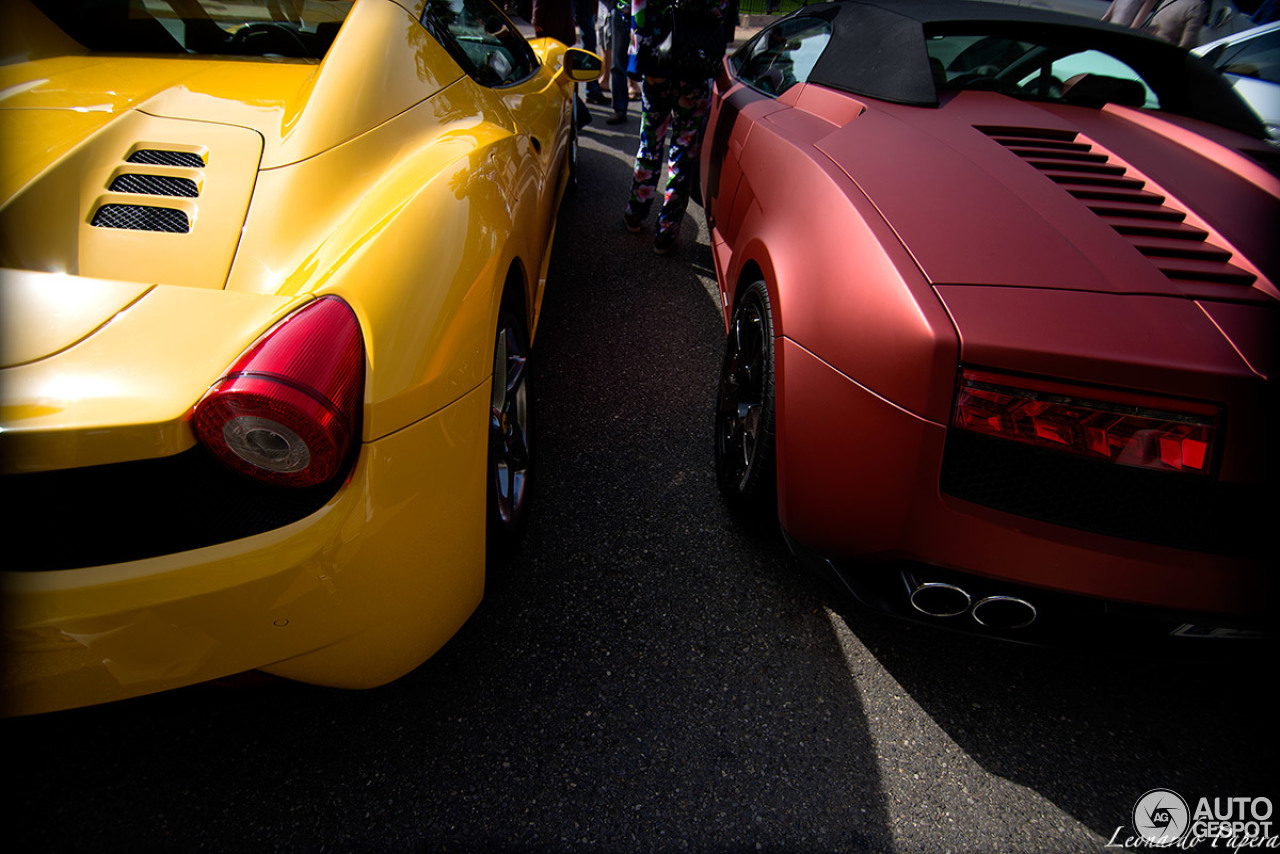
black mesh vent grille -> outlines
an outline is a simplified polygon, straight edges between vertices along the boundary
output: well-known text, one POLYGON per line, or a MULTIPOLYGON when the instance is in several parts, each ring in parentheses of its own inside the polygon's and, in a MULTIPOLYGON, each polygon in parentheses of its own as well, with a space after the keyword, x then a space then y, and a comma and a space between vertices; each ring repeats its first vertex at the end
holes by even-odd
POLYGON ((206 164, 201 156, 194 153, 168 150, 150 149, 142 149, 132 153, 126 162, 142 164, 176 166, 195 168, 203 168, 206 164))
POLYGON ((105 204, 95 212, 91 225, 99 227, 177 233, 186 233, 190 231, 190 224, 186 212, 177 209, 139 205, 105 204))
POLYGON ((944 493, 987 507, 1080 530, 1168 546, 1215 553, 1254 556, 1261 524, 1262 489, 1200 477, 1153 471, 1085 459, 1068 454, 952 429, 945 447, 940 486, 944 493))
POLYGON ((196 198, 199 194, 198 187, 194 180, 187 178, 129 173, 117 176, 112 182, 109 189, 115 192, 177 197, 196 198))
POLYGON ((1166 276, 1173 280, 1244 286, 1253 285, 1257 276, 1229 262, 1232 253, 1210 242, 1207 231, 1185 223, 1186 212, 1169 204, 1165 196, 1147 189, 1146 182, 1082 136, 1071 132, 990 126, 977 128, 1047 176, 1126 238, 1166 276))
POLYGON ((322 507, 335 494, 343 479, 307 489, 286 489, 258 483, 228 470, 198 446, 179 455, 164 458, 68 470, 2 477, 12 531, 21 531, 24 541, 37 545, 6 561, 6 570, 39 571, 104 565, 185 551, 269 531, 304 518, 322 507))

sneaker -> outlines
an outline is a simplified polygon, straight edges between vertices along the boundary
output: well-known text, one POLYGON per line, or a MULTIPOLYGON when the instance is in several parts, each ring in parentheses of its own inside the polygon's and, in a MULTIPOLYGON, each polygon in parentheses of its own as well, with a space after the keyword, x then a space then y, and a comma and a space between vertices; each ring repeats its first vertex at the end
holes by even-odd
POLYGON ((608 105, 612 102, 601 92, 588 93, 586 97, 588 103, 596 105, 608 105))
POLYGON ((623 223, 627 231, 633 233, 637 233, 642 229, 643 221, 640 217, 636 216, 629 212, 624 212, 623 217, 623 223))
POLYGON ((653 250, 655 254, 663 256, 668 255, 674 250, 676 243, 676 234, 674 230, 664 232, 659 232, 654 236, 653 250))
POLYGON ((625 123, 627 120, 627 114, 624 112, 615 112, 605 119, 605 123, 608 125, 617 125, 625 123))

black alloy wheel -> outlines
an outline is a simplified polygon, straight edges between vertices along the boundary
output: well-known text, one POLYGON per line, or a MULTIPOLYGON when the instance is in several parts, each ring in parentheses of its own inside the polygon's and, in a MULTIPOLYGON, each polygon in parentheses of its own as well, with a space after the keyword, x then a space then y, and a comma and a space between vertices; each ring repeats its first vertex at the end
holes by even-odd
POLYGON ((771 303, 767 287, 763 281, 756 281, 746 288, 735 307, 728 332, 717 398, 715 432, 715 459, 718 484, 726 500, 735 511, 748 515, 764 515, 776 509, 774 357, 774 342, 771 303))
POLYGON ((504 300, 495 337, 494 370, 491 400, 488 461, 488 503, 489 507, 488 540, 490 564, 508 559, 527 521, 531 494, 533 463, 533 402, 528 338, 522 313, 508 307, 504 300))

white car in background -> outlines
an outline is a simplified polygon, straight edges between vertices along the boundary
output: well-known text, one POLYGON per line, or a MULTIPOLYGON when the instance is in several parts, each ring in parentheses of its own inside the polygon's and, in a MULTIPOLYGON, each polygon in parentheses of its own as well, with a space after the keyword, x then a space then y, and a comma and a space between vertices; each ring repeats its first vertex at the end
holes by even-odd
POLYGON ((1280 140, 1280 21, 1257 27, 1201 45, 1193 51, 1202 56, 1231 81, 1235 89, 1264 121, 1273 140, 1280 140))

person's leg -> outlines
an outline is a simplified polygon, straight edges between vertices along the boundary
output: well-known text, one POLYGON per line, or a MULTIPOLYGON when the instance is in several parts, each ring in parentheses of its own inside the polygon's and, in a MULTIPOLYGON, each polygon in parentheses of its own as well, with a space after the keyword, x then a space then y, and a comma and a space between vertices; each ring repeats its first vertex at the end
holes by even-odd
POLYGON ((629 230, 637 231, 648 215, 657 194, 657 183, 662 174, 667 133, 676 96, 677 85, 672 81, 653 82, 648 78, 641 85, 641 122, 638 149, 634 165, 632 187, 624 215, 624 222, 629 230))
POLYGON ((655 230, 655 250, 669 250, 678 234, 687 206, 692 181, 697 174, 697 164, 700 151, 702 134, 710 103, 709 81, 677 83, 674 87, 670 121, 672 136, 668 157, 668 177, 663 201, 655 230))
POLYGON ((615 9, 610 14, 612 62, 610 70, 610 94, 614 116, 607 121, 616 124, 626 117, 629 101, 629 81, 626 73, 630 40, 630 19, 628 14, 615 9))
MULTIPOLYGON (((598 0, 573 0, 573 14, 583 48, 594 53, 596 49, 595 19, 598 0)), ((587 81, 585 86, 588 101, 592 103, 606 103, 597 80, 587 81)))
POLYGON ((598 52, 602 60, 602 69, 598 80, 602 92, 608 94, 610 89, 610 80, 612 72, 612 35, 611 30, 612 13, 602 4, 597 5, 596 33, 598 52))

